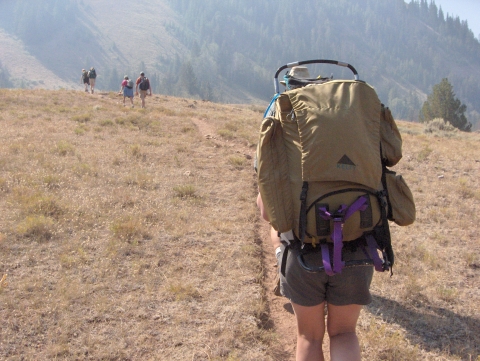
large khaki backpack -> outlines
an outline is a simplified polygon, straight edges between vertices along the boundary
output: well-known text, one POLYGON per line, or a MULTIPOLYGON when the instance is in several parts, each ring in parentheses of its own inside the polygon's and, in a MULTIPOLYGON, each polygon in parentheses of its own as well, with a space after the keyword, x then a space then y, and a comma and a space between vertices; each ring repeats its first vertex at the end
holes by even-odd
MULTIPOLYGON (((389 109, 382 105, 373 87, 359 80, 355 69, 350 65, 327 60, 320 60, 292 64, 286 67, 313 62, 325 62, 348 67, 355 73, 355 80, 301 79, 302 87, 288 90, 288 83, 296 80, 286 77, 287 91, 281 94, 277 92, 262 122, 257 152, 257 169, 259 189, 268 219, 275 230, 282 233, 291 233, 291 243, 303 249, 304 244, 320 245, 324 259, 324 270, 330 274, 339 273, 344 265, 341 259, 341 250, 344 242, 356 241, 367 246, 370 251, 371 261, 379 271, 389 269, 393 265, 394 259, 387 218, 401 225, 411 224, 415 218, 415 208, 412 195, 402 177, 386 168, 398 163, 402 156, 402 142, 400 134, 389 109), (331 270, 326 244, 334 242, 333 270, 331 270), (376 249, 382 250, 383 260, 379 259, 376 249)), ((276 87, 278 91, 277 77, 282 68, 275 75, 276 87)), ((300 258, 303 267, 312 271, 300 258)))

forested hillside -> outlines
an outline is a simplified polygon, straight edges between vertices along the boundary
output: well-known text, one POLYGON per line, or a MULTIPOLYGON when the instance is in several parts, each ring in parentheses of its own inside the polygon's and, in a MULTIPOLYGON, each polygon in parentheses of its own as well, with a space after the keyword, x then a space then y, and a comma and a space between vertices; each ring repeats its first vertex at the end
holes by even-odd
POLYGON ((201 48, 200 55, 207 59, 210 53, 221 74, 235 84, 254 90, 260 98, 271 89, 271 77, 279 66, 291 61, 321 58, 341 60, 352 63, 358 70, 362 78, 376 87, 382 100, 388 104, 400 119, 417 119, 417 112, 432 86, 446 76, 451 81, 459 98, 468 105, 469 110, 480 110, 480 90, 478 86, 480 58, 480 46, 465 22, 446 16, 433 2, 428 5, 426 1, 406 3, 400 0, 381 1, 375 0, 350 1, 304 0, 301 7, 297 2, 285 1, 270 3, 251 0, 242 2, 213 0, 202 2, 190 0, 169 0, 174 8, 183 15, 184 23, 180 29, 170 29, 191 48, 201 48), (191 30, 189 37, 183 29, 191 30), (197 45, 198 38, 203 42, 197 45))
MULTIPOLYGON (((23 41, 28 49, 48 68, 57 68, 62 78, 77 82, 80 68, 94 64, 101 75, 97 84, 103 89, 116 90, 123 73, 133 74, 142 69, 149 73, 156 92, 184 96, 191 96, 225 102, 268 101, 273 92, 272 77, 278 67, 289 62, 319 58, 339 60, 353 64, 359 72, 360 78, 375 86, 382 101, 390 106, 397 119, 417 120, 419 110, 434 85, 447 77, 453 86, 457 97, 467 105, 467 119, 476 125, 480 118, 480 45, 465 21, 448 16, 432 1, 375 0, 337 1, 317 0, 261 2, 252 0, 157 0, 152 4, 132 4, 121 0, 110 11, 105 0, 47 0, 36 6, 25 0, 0 4, 0 26, 23 41)), ((16 82, 4 75, 12 72, 4 63, 0 78, 2 87, 16 82)), ((349 72, 320 68, 318 73, 333 72, 334 77, 350 77, 349 72)))

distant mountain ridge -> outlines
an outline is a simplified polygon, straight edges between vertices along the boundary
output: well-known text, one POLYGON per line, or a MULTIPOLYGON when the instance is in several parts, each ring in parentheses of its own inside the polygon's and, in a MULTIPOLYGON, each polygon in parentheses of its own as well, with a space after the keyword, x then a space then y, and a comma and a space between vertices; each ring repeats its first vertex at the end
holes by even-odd
MULTIPOLYGON (((275 2, 208 0, 157 0, 133 4, 125 0, 111 2, 104 0, 46 0, 40 3, 19 0, 0 3, 0 49, 11 49, 13 43, 25 52, 9 58, 7 50, 0 50, 0 86, 58 88, 63 87, 80 88, 80 69, 94 65, 99 73, 98 88, 116 91, 124 74, 134 77, 142 70, 146 71, 157 92, 182 96, 189 96, 225 102, 267 102, 273 93, 272 78, 276 69, 285 63, 316 58, 336 59, 354 64, 362 78, 375 87, 381 99, 399 119, 418 120, 418 112, 432 87, 446 77, 452 84, 458 98, 467 105, 467 118, 475 125, 480 119, 480 44, 465 22, 445 15, 433 1, 369 0, 348 1, 306 0, 299 2, 275 2)), ((351 75, 334 69, 334 76, 338 78, 351 75)), ((314 69, 324 74, 332 70, 314 69)))
MULTIPOLYGON (((41 65, 69 83, 70 87, 75 87, 80 78, 80 69, 95 66, 99 71, 99 86, 105 81, 105 69, 116 69, 121 72, 134 67, 138 68, 142 62, 153 67, 163 56, 172 56, 177 53, 181 54, 186 51, 176 40, 168 35, 163 26, 166 20, 173 21, 174 14, 163 1, 145 2, 132 5, 130 1, 116 0, 114 7, 110 1, 85 0, 79 1, 74 0, 34 2, 20 0, 15 2, 0 2, 0 28, 11 37, 10 41, 15 41, 18 47, 27 49, 30 54, 38 59, 41 65)), ((0 61, 12 76, 12 81, 16 86, 19 80, 29 81, 37 79, 22 78, 21 64, 4 61, 3 50, 0 54, 0 61)))

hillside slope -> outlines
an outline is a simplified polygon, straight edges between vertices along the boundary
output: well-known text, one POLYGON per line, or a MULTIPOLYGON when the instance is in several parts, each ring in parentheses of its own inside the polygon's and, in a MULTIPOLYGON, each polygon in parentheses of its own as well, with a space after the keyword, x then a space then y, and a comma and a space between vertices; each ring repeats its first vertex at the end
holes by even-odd
MULTIPOLYGON (((42 88, 47 89, 74 88, 74 82, 66 81, 61 78, 51 70, 44 66, 36 57, 29 53, 22 41, 11 36, 0 28, 0 62, 8 71, 11 77, 11 81, 15 87, 22 88, 42 88)), ((78 83, 80 80, 80 76, 78 76, 78 83)))
POLYGON ((114 6, 107 1, 84 0, 80 9, 88 21, 85 25, 90 29, 95 40, 102 45, 102 49, 105 53, 103 59, 98 59, 86 49, 86 54, 90 57, 92 62, 97 61, 101 64, 107 65, 111 68, 116 68, 120 71, 139 67, 142 62, 150 69, 156 68, 166 60, 185 54, 187 50, 178 40, 170 35, 165 29, 165 23, 170 22, 174 23, 178 22, 178 16, 164 1, 139 2, 132 5, 132 1, 124 0, 116 1, 114 6))
MULTIPOLYGON (((287 299, 273 296, 271 289, 276 270, 266 222, 260 219, 255 203, 257 181, 251 166, 263 110, 247 106, 219 104, 158 95, 147 98, 147 109, 124 107, 117 93, 87 94, 77 90, 0 90, 0 192, 0 280, 0 301, 0 358, 7 360, 33 359, 37 360, 108 359, 172 360, 293 361, 295 325, 287 299)), ((391 226, 397 260, 393 277, 376 273, 372 287, 374 302, 361 313, 359 333, 363 356, 368 360, 431 361, 476 360, 480 355, 480 244, 478 233, 480 198, 480 134, 437 131, 426 133, 421 125, 398 121, 404 142, 403 159, 395 168, 409 184, 417 203, 417 222, 409 227, 391 226)))

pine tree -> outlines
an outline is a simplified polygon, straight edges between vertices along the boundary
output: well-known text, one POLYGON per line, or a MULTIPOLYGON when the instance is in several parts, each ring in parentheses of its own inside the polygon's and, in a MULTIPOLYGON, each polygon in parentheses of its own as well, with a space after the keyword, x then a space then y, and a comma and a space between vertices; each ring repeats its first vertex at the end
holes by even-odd
POLYGON ((214 96, 213 89, 209 81, 204 81, 206 82, 202 82, 200 88, 200 95, 202 99, 211 101, 214 100, 214 96))
POLYGON ((453 87, 449 82, 447 78, 443 78, 441 82, 437 84, 433 87, 433 92, 427 97, 427 101, 424 102, 419 118, 420 122, 428 122, 436 118, 440 118, 448 122, 453 126, 463 131, 471 131, 472 124, 468 122, 464 114, 466 110, 466 105, 462 104, 460 100, 456 98, 453 89, 453 87))
POLYGON ((13 85, 10 80, 10 75, 7 69, 3 67, 1 61, 0 63, 0 88, 9 88, 13 87, 13 85))
POLYGON ((191 95, 195 95, 199 93, 198 85, 196 77, 191 63, 188 60, 186 63, 182 64, 179 75, 179 79, 177 83, 178 88, 182 91, 186 92, 186 94, 191 95))

